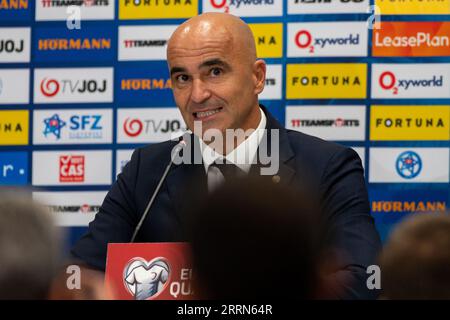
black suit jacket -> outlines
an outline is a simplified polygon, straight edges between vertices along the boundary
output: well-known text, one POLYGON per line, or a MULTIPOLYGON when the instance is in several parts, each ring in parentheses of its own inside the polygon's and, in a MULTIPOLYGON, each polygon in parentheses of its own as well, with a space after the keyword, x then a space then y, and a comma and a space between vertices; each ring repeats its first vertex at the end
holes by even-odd
MULTIPOLYGON (((278 174, 281 182, 290 185, 306 185, 319 198, 323 209, 323 218, 332 234, 331 244, 340 254, 341 258, 334 274, 337 282, 341 282, 340 291, 335 294, 339 298, 357 298, 368 299, 376 297, 378 293, 367 288, 366 283, 367 276, 366 271, 367 266, 375 264, 381 245, 370 210, 361 161, 355 151, 349 148, 295 131, 285 129, 262 107, 267 117, 267 129, 279 129, 279 149, 280 161, 278 174)), ((94 221, 90 223, 88 231, 72 249, 72 255, 93 267, 105 270, 107 243, 120 243, 129 242, 136 226, 171 157, 171 151, 177 142, 168 141, 139 148, 134 151, 130 162, 126 165, 106 197, 94 221)), ((193 189, 193 180, 197 183, 196 190, 201 194, 207 194, 207 181, 203 163, 173 165, 137 237, 135 242, 171 242, 186 241, 184 229, 187 222, 185 213, 193 203, 188 191, 193 189)), ((192 145, 193 150, 197 147, 192 145)))

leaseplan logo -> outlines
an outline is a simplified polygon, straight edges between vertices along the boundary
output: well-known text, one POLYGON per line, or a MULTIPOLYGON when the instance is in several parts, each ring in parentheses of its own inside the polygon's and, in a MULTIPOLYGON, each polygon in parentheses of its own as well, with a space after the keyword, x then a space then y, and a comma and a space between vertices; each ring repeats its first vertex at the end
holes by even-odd
POLYGON ((386 64, 374 64, 372 75, 372 98, 450 98, 450 64, 394 64, 390 65, 386 64))
POLYGON ((326 56, 367 56, 367 38, 368 34, 367 27, 365 22, 348 22, 326 23, 319 23, 292 23, 288 24, 288 57, 295 57, 326 56))
POLYGON ((203 0, 203 12, 219 12, 230 13, 237 16, 243 17, 266 16, 281 16, 282 12, 283 0, 203 0))
POLYGON ((35 93, 34 102, 39 103, 43 103, 78 102, 82 103, 95 102, 112 102, 112 94, 113 90, 112 86, 113 72, 112 68, 81 68, 77 69, 35 69, 35 80, 34 91, 35 93))
POLYGON ((406 57, 437 56, 450 56, 450 22, 382 22, 381 28, 373 30, 373 56, 384 57, 391 57, 402 56, 406 57))
POLYGON ((198 0, 119 0, 119 19, 149 19, 172 18, 189 18, 198 14, 198 0))

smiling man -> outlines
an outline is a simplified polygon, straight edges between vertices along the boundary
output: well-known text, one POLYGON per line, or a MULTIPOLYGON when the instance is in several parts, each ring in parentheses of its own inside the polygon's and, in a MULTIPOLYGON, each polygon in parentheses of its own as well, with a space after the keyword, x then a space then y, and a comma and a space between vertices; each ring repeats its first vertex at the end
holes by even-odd
MULTIPOLYGON (((186 136, 187 145, 183 151, 189 161, 173 164, 136 236, 136 242, 175 242, 188 240, 186 230, 189 220, 188 211, 201 203, 213 189, 232 177, 253 174, 261 175, 268 163, 264 163, 264 154, 270 154, 270 162, 276 162, 275 171, 266 176, 270 181, 305 190, 320 202, 322 220, 329 231, 326 241, 339 256, 329 272, 336 286, 330 289, 334 298, 374 298, 378 292, 370 291, 366 285, 366 268, 375 263, 380 247, 380 241, 371 217, 361 161, 352 149, 284 128, 258 101, 258 96, 264 89, 266 69, 265 61, 257 59, 254 39, 250 29, 242 20, 229 14, 206 13, 186 21, 177 28, 168 42, 167 57, 175 101, 188 127, 193 133, 186 136), (196 191, 195 196, 190 196, 192 189, 196 191), (246 134, 235 134, 244 130, 246 134)), ((171 158, 172 151, 178 141, 168 141, 137 149, 110 190, 95 219, 89 226, 88 232, 71 250, 74 256, 94 268, 105 269, 107 243, 115 242, 129 242, 171 158)))

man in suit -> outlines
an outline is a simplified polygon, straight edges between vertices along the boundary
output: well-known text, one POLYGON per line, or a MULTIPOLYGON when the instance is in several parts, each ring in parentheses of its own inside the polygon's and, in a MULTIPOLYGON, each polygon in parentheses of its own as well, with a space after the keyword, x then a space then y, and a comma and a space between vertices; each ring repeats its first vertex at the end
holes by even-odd
MULTIPOLYGON (((277 168, 266 177, 275 183, 302 187, 320 202, 323 211, 322 218, 331 232, 328 241, 339 256, 332 275, 339 284, 335 296, 339 298, 373 298, 378 294, 366 288, 366 267, 375 263, 380 247, 380 242, 370 211, 361 162, 356 153, 351 149, 294 131, 285 130, 258 101, 258 95, 264 90, 266 67, 265 61, 257 59, 254 39, 251 30, 242 20, 229 14, 207 13, 188 20, 177 28, 168 43, 167 56, 175 101, 188 127, 194 134, 189 135, 183 152, 192 151, 191 159, 200 154, 200 162, 180 163, 172 166, 135 240, 139 242, 167 242, 187 240, 185 230, 189 218, 185 213, 226 179, 229 174, 242 175, 250 173, 261 174, 268 164, 261 161, 264 154, 270 154, 271 166, 277 168), (226 137, 226 130, 241 130, 251 133, 246 136, 226 137), (211 131, 222 133, 223 140, 205 138, 211 131), (194 188, 197 192, 194 197, 190 193, 194 188)), ((154 190, 171 158, 172 149, 177 145, 177 141, 169 141, 137 149, 106 197, 96 218, 89 226, 89 232, 73 247, 72 254, 94 268, 105 269, 107 243, 129 242, 154 190)))

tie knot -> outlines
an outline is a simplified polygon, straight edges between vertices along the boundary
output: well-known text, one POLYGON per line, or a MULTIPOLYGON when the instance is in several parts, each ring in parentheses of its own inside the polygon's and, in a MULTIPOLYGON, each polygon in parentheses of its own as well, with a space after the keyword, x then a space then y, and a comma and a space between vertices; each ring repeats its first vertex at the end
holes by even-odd
POLYGON ((216 160, 211 166, 218 168, 226 180, 228 180, 241 177, 245 175, 245 172, 236 165, 232 163, 225 160, 216 160))

